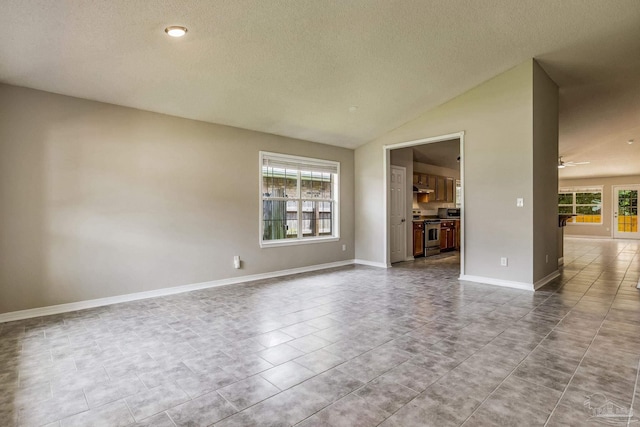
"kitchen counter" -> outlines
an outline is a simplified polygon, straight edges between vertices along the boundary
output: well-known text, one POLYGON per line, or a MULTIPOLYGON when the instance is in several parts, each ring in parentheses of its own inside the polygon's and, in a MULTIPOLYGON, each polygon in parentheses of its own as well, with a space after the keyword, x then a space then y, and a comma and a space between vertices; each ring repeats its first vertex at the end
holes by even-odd
POLYGON ((434 220, 447 221, 459 221, 460 219, 460 217, 443 218, 433 217, 422 217, 419 219, 414 219, 411 221, 416 222, 425 222, 423 221, 428 220, 432 221, 434 220))

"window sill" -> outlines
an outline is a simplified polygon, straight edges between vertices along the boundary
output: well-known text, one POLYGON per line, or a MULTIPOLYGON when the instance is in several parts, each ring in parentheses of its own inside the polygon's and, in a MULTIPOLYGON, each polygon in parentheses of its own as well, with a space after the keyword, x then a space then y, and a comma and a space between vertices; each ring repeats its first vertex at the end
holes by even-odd
POLYGON ((604 224, 602 223, 581 223, 573 223, 567 222, 568 227, 569 225, 573 226, 578 225, 588 225, 601 226, 604 224))
POLYGON ((321 243, 337 241, 341 239, 338 237, 333 236, 329 237, 320 237, 314 238, 296 239, 273 241, 260 241, 260 248, 266 248, 286 246, 306 245, 307 244, 321 243))

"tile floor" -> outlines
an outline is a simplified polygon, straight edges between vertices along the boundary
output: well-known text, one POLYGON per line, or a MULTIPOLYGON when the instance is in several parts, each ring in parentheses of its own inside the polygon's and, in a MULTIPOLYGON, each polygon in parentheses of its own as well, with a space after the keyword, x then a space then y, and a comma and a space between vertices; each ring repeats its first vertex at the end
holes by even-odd
POLYGON ((0 426, 253 426, 385 426, 583 425, 610 422, 626 425, 630 406, 640 415, 638 368, 640 357, 640 291, 635 288, 640 275, 640 241, 567 239, 562 278, 535 293, 456 281, 458 266, 456 257, 422 260, 383 270, 360 266, 212 289, 22 321, 0 324, 0 426), (617 411, 618 418, 597 416, 617 411))

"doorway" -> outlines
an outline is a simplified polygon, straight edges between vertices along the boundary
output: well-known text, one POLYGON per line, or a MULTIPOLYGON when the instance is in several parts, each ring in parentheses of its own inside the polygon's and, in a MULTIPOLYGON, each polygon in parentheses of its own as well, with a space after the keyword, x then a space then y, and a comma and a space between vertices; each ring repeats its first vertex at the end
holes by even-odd
MULTIPOLYGON (((384 154, 384 192, 385 196, 383 199, 385 206, 384 212, 386 225, 384 239, 386 248, 385 255, 385 264, 390 268, 392 262, 403 261, 396 254, 397 241, 393 229, 397 230, 396 219, 392 220, 394 205, 394 196, 391 190, 393 186, 392 180, 393 174, 392 169, 396 166, 391 164, 391 151, 411 147, 424 146, 434 143, 456 140, 459 144, 459 156, 458 161, 459 179, 452 181, 448 187, 445 180, 443 185, 455 190, 454 200, 455 206, 460 208, 459 228, 455 231, 460 235, 458 256, 460 269, 460 275, 464 275, 464 219, 465 215, 464 204, 464 132, 456 133, 387 145, 383 146, 384 154)), ((409 208, 406 212, 405 231, 404 236, 407 236, 409 232, 407 224, 413 225, 408 221, 412 218, 412 212, 409 208)), ((412 259, 412 254, 407 252, 407 248, 412 242, 405 237, 404 244, 407 259, 412 259)), ((407 175, 412 175, 412 173, 407 172, 406 180, 411 184, 411 178, 407 175)), ((436 183, 436 195, 437 193, 437 181, 436 183)), ((437 209, 435 209, 437 218, 437 209)))
POLYGON ((391 166, 391 171, 389 188, 390 194, 390 221, 391 239, 390 258, 392 263, 406 260, 406 237, 407 233, 406 226, 407 222, 406 209, 406 168, 398 166, 391 166))
POLYGON ((613 237, 619 239, 640 239, 640 232, 638 228, 638 196, 640 192, 640 186, 613 186, 613 237))

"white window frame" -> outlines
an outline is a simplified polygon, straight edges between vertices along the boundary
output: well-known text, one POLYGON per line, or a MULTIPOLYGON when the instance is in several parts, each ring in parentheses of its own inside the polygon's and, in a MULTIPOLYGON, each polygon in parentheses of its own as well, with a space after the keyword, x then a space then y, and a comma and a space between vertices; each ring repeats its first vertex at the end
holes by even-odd
POLYGON ((340 211, 339 206, 340 196, 339 192, 340 172, 340 163, 334 161, 262 151, 259 151, 259 243, 261 248, 275 247, 318 243, 336 241, 340 240, 340 211), (298 204, 298 237, 278 240, 263 240, 264 233, 263 220, 263 201, 272 199, 263 197, 263 166, 264 158, 298 163, 306 165, 313 170, 313 166, 326 166, 335 167, 337 171, 334 175, 333 189, 332 193, 334 198, 330 201, 333 203, 332 219, 332 225, 333 235, 329 236, 311 236, 305 237, 302 235, 303 211, 302 205, 304 201, 326 201, 326 199, 303 199, 301 196, 301 174, 299 169, 298 171, 296 197, 287 200, 296 200, 298 204))
MULTIPOLYGON (((593 193, 598 192, 601 194, 600 213, 600 222, 574 222, 573 220, 567 221, 567 225, 573 226, 577 225, 582 226, 591 226, 589 225, 599 226, 603 225, 604 194, 603 190, 604 186, 579 186, 577 187, 567 187, 559 188, 558 194, 563 193, 573 193, 572 213, 577 215, 576 210, 576 206, 591 206, 593 205, 576 204, 576 193, 587 192, 591 192, 593 193)), ((570 206, 568 205, 562 205, 565 206, 570 206)))

